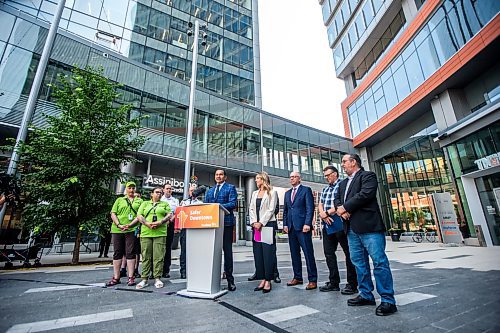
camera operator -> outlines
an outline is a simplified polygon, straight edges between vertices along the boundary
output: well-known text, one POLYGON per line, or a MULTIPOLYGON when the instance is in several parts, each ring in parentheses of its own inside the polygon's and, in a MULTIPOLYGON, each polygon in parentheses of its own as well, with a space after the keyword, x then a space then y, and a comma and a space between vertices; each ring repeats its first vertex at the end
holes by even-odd
MULTIPOLYGON (((195 204, 203 203, 198 197, 205 193, 207 188, 204 186, 199 187, 195 184, 191 184, 189 190, 187 198, 181 201, 180 206, 187 206, 195 204)), ((185 229, 176 229, 175 232, 178 233, 180 232, 180 242, 181 246, 180 263, 180 269, 181 279, 186 279, 186 233, 185 229)))
POLYGON ((20 200, 19 196, 20 190, 13 177, 9 175, 5 174, 0 174, 0 210, 3 209, 4 205, 5 204, 13 203, 15 207, 20 200))

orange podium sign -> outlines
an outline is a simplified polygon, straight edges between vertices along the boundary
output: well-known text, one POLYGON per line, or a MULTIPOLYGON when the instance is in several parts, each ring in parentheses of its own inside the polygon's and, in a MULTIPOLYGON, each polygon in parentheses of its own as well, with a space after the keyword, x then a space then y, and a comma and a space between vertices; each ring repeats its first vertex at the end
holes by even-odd
POLYGON ((176 208, 175 215, 175 229, 194 229, 215 228, 219 228, 219 205, 215 204, 201 204, 203 205, 185 206, 181 206, 176 208))

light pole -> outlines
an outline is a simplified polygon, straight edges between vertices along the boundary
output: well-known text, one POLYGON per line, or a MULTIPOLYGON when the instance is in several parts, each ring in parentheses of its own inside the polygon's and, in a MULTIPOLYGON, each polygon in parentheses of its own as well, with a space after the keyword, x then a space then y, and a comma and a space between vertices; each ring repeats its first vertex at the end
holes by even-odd
MULTIPOLYGON (((18 133, 15 144, 9 164, 7 172, 8 175, 15 175, 19 158, 19 150, 21 143, 25 141, 27 136, 29 123, 30 123, 34 112, 39 92, 47 66, 55 38, 66 0, 60 0, 56 9, 44 46, 33 82, 30 92, 21 124, 18 133)), ((2 222, 5 215, 6 205, 5 203, 0 211, 0 223, 2 222)))
MULTIPOLYGON (((199 21, 195 19, 194 26, 193 55, 190 88, 189 106, 187 124, 186 147, 186 154, 184 174, 184 197, 187 197, 189 189, 189 184, 191 165, 191 144, 193 131, 194 115, 194 109, 196 86, 197 70, 198 48, 198 41, 200 29, 199 21)), ((189 29, 187 32, 188 36, 193 36, 193 23, 189 22, 189 29)), ((207 34, 203 31, 203 37, 202 46, 206 45, 207 34)))

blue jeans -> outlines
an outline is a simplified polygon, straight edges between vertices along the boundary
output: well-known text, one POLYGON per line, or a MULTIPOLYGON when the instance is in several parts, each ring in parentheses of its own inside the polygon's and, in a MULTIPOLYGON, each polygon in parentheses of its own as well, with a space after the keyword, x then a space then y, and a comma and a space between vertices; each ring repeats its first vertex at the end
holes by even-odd
POLYGON ((356 269, 358 283, 358 287, 361 297, 370 300, 375 300, 372 292, 374 288, 371 276, 369 260, 369 255, 372 260, 374 268, 374 274, 378 293, 381 297, 381 301, 395 304, 393 285, 393 280, 388 259, 385 252, 386 241, 385 234, 381 232, 373 233, 357 234, 350 229, 348 233, 349 248, 351 260, 356 269))

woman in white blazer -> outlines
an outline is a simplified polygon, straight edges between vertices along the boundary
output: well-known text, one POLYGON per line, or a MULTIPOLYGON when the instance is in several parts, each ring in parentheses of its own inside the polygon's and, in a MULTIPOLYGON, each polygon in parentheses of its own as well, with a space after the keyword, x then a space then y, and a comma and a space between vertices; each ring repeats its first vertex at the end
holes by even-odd
POLYGON ((251 225, 254 230, 262 230, 263 227, 273 227, 273 243, 269 244, 262 242, 254 242, 254 257, 256 269, 256 277, 261 280, 260 284, 253 290, 258 291, 262 290, 264 294, 270 292, 272 288, 271 282, 274 278, 274 269, 276 253, 276 247, 275 234, 277 227, 277 221, 274 213, 278 197, 277 192, 271 189, 269 175, 265 172, 261 172, 256 175, 255 179, 258 190, 254 191, 251 198, 249 210, 250 220, 251 225))

